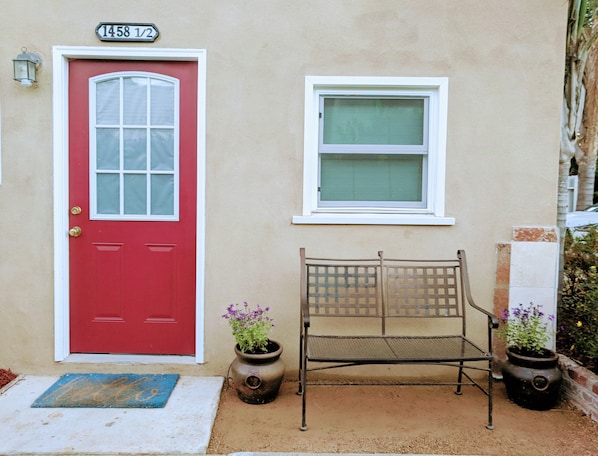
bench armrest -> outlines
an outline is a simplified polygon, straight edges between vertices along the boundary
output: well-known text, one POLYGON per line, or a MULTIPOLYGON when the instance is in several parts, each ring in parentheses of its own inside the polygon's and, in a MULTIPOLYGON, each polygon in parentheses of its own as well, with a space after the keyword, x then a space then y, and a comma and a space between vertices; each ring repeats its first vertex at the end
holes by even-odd
POLYGON ((464 289, 468 303, 471 307, 486 315, 488 319, 488 325, 489 329, 497 329, 499 325, 499 321, 497 317, 488 311, 475 304, 471 293, 468 274, 465 250, 458 250, 457 254, 459 259, 461 263, 463 283, 464 289))
POLYGON ((476 305, 473 301, 470 296, 467 296, 468 304, 475 309, 486 315, 488 318, 488 325, 490 329, 497 329, 499 325, 499 321, 497 317, 491 313, 480 307, 476 305))

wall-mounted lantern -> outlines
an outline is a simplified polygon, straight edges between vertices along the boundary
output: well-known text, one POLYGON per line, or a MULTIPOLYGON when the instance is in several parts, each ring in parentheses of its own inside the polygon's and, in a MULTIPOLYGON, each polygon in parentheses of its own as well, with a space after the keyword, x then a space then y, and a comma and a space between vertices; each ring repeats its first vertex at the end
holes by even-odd
POLYGON ((20 82, 24 86, 31 86, 33 82, 36 82, 36 71, 41 63, 41 58, 36 54, 32 52, 27 52, 27 48, 23 47, 20 54, 13 60, 13 68, 14 74, 13 79, 20 82))

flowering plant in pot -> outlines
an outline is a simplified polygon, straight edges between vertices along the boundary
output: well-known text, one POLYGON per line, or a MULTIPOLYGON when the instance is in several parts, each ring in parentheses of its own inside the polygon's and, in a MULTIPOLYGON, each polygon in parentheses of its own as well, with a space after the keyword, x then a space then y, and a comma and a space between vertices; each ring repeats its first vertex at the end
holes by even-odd
POLYGON ((548 328, 549 322, 554 321, 554 315, 545 316, 540 307, 542 306, 531 304, 525 309, 522 304, 510 311, 506 309, 502 312, 501 317, 502 327, 497 331, 497 335, 505 342, 511 351, 514 351, 521 355, 533 357, 550 357, 555 355, 545 347, 550 338, 552 331, 548 328))
POLYGON ((554 315, 545 315, 540 306, 532 303, 526 308, 521 304, 510 311, 506 310, 502 312, 501 318, 503 326, 498 330, 498 336, 507 343, 507 358, 501 369, 508 396, 514 402, 523 407, 540 410, 552 407, 558 398, 562 376, 558 364, 558 354, 545 347, 553 331, 548 327, 554 319, 554 315))
POLYGON ((258 303, 255 309, 251 309, 248 303, 244 302, 242 307, 237 304, 229 304, 227 311, 222 317, 227 320, 239 349, 242 353, 263 353, 268 351, 269 339, 269 333, 274 325, 272 318, 267 315, 271 307, 262 308, 258 303))
POLYGON ((274 326, 273 320, 268 314, 271 308, 258 305, 252 309, 246 301, 242 306, 231 304, 227 307, 227 311, 222 317, 227 320, 234 336, 236 344, 234 349, 236 356, 229 369, 231 380, 239 398, 247 403, 256 404, 262 404, 273 401, 277 395, 284 376, 284 364, 280 357, 283 349, 281 344, 269 338, 270 331, 274 326))

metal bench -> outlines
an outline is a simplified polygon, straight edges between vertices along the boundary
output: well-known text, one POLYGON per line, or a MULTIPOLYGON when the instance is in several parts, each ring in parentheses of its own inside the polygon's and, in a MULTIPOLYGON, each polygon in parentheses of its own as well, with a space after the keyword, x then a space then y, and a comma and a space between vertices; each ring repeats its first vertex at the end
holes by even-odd
MULTIPOLYGON (((492 416, 492 330, 498 327, 498 318, 475 304, 470 291, 465 252, 459 249, 456 260, 411 260, 385 259, 381 250, 376 259, 331 259, 306 257, 305 248, 300 248, 301 280, 300 302, 301 306, 299 384, 298 394, 302 395, 302 415, 301 430, 306 430, 306 403, 308 372, 312 371, 362 365, 383 364, 431 364, 452 366, 458 369, 457 382, 411 383, 392 383, 401 385, 410 384, 454 385, 459 395, 463 385, 474 385, 488 397, 488 429, 493 429, 492 416), (475 320, 466 318, 467 306, 481 313, 487 328, 487 347, 483 349, 466 337, 466 323, 475 320), (406 319, 425 319, 425 335, 421 335, 421 324, 414 335, 404 335, 406 319), (485 371, 487 375, 487 387, 474 379, 465 369, 485 371), (321 317, 338 319, 327 329, 323 329, 321 317), (379 320, 374 331, 366 331, 371 319, 379 320), (321 363, 313 368, 311 363, 321 363)), ((310 384, 332 384, 320 382, 310 384)))

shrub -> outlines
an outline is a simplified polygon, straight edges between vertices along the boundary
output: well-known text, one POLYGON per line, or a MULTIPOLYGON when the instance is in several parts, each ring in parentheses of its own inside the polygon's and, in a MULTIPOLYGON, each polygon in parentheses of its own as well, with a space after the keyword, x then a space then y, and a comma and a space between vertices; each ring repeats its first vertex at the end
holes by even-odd
POLYGON ((585 235, 574 237, 568 232, 565 241, 565 257, 563 282, 557 315, 558 330, 557 335, 557 350, 578 362, 598 374, 598 231, 597 227, 591 227, 585 235))

